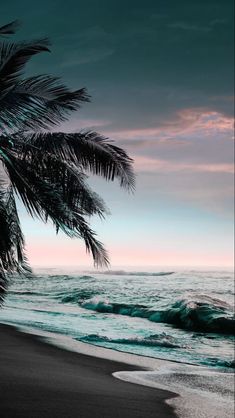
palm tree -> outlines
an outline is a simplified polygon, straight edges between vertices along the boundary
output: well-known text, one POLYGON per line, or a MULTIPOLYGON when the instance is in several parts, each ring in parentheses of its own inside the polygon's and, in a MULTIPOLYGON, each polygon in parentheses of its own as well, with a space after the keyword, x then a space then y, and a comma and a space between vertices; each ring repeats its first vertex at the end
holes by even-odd
MULTIPOLYGON (((87 218, 96 214, 103 218, 107 211, 104 202, 94 191, 89 188, 86 180, 89 173, 104 177, 108 181, 119 180, 120 186, 130 190, 134 189, 134 176, 132 166, 132 160, 125 151, 94 131, 85 131, 74 133, 50 132, 49 129, 67 119, 70 112, 78 109, 83 102, 90 101, 86 89, 71 91, 56 78, 49 75, 44 75, 27 78, 22 78, 22 71, 29 60, 36 54, 49 51, 49 43, 46 38, 30 42, 12 43, 4 41, 0 43, 0 239, 0 303, 2 302, 7 286, 7 277, 9 273, 31 274, 24 251, 24 240, 16 207, 15 196, 20 197, 30 216, 39 218, 45 222, 52 221, 57 231, 62 231, 69 236, 83 238, 87 250, 92 254, 95 266, 108 265, 108 255, 103 245, 89 226, 87 218)), ((0 37, 14 33, 19 23, 15 21, 0 28, 0 37)))

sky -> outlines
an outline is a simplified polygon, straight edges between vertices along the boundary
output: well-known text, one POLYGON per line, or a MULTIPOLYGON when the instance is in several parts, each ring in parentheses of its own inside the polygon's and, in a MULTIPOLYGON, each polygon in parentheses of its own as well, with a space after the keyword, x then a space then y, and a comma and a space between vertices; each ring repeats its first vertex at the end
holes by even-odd
MULTIPOLYGON (((93 219, 91 224, 108 250, 112 266, 220 266, 231 267, 233 263, 233 116, 234 112, 233 59, 233 0, 144 0, 118 0, 80 0, 54 1, 10 0, 0 5, 0 25, 16 19, 21 19, 22 28, 12 39, 32 39, 47 35, 52 41, 52 53, 35 57, 27 68, 27 75, 50 73, 59 76, 72 88, 87 87, 93 101, 85 105, 57 130, 75 132, 85 128, 92 128, 108 137, 127 150, 133 159, 137 178, 135 194, 129 194, 113 183, 107 183, 97 178, 91 178, 90 183, 105 200, 112 214, 104 221, 93 219)), ((92 259, 85 254, 84 246, 81 241, 69 239, 62 235, 56 236, 51 226, 31 220, 19 203, 19 209, 26 238, 28 258, 33 265, 92 266, 92 259)))

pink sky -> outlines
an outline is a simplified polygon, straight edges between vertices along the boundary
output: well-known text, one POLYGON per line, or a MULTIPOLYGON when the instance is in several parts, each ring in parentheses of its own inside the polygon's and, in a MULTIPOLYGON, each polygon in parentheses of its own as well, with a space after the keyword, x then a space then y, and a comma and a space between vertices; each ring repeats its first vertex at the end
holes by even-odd
MULTIPOLYGON (((184 109, 176 115, 174 120, 164 123, 158 128, 131 130, 109 133, 109 137, 114 137, 119 142, 121 138, 125 138, 129 154, 134 158, 137 177, 136 193, 132 196, 120 191, 115 185, 99 182, 94 185, 111 208, 112 215, 102 224, 95 221, 94 228, 108 250, 112 266, 220 266, 231 267, 233 263, 233 247, 232 214, 231 205, 234 165, 229 157, 232 149, 231 140, 233 133, 233 124, 232 119, 221 114, 203 109, 184 109)), ((51 227, 29 221, 27 215, 23 215, 23 220, 27 241, 28 256, 32 265, 60 266, 82 266, 92 267, 92 258, 85 252, 83 243, 78 240, 71 240, 61 235, 56 237, 51 227)))

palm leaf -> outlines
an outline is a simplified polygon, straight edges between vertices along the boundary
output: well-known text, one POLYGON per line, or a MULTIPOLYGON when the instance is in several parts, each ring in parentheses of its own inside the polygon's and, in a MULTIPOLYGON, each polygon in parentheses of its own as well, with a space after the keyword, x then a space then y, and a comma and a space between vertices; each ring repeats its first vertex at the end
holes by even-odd
POLYGON ((20 81, 15 87, 14 93, 19 94, 25 94, 33 98, 38 100, 43 101, 47 104, 47 108, 49 111, 51 106, 60 106, 70 111, 76 111, 80 106, 80 102, 89 102, 89 96, 85 88, 84 88, 71 92, 65 85, 61 84, 59 78, 46 75, 38 75, 40 76, 31 77, 20 81))
MULTIPOLYGON (((69 112, 77 110, 83 101, 89 101, 89 97, 85 89, 71 91, 55 77, 44 75, 22 79, 22 71, 29 60, 35 55, 48 49, 49 43, 47 39, 37 41, 17 43, 0 43, 0 164, 3 163, 11 185, 9 189, 0 189, 0 303, 6 287, 8 272, 27 272, 27 264, 24 251, 24 240, 21 230, 14 197, 14 192, 19 196, 31 216, 37 216, 45 222, 49 220, 54 224, 57 232, 61 230, 71 237, 78 237, 84 240, 87 251, 91 252, 96 265, 107 265, 108 257, 102 243, 96 239, 96 235, 86 222, 86 217, 97 214, 102 218, 107 211, 102 199, 87 186, 87 173, 98 175, 110 181, 117 179, 122 187, 133 190, 135 182, 132 160, 123 149, 119 148, 106 138, 93 131, 66 134, 61 132, 51 133, 36 132, 45 129, 67 119, 69 112)), ((18 23, 15 21, 0 28, 0 35, 14 34, 18 23)))
POLYGON ((14 163, 12 160, 12 156, 20 160, 20 163, 25 162, 25 164, 30 165, 30 169, 35 171, 40 178, 48 181, 55 186, 60 193, 63 199, 71 210, 78 210, 85 214, 90 216, 96 214, 102 218, 108 211, 104 202, 98 194, 91 190, 86 181, 87 177, 74 163, 61 159, 54 155, 37 148, 29 143, 22 142, 22 139, 18 136, 14 135, 11 142, 7 136, 0 136, 0 145, 2 160, 6 160, 9 164, 9 177, 11 174, 14 163))
POLYGON ((16 20, 12 21, 12 22, 1 27, 0 28, 0 35, 3 35, 14 34, 20 25, 20 22, 17 20, 16 20))
POLYGON ((91 252, 96 265, 107 265, 108 261, 107 253, 102 244, 96 239, 94 231, 91 230, 84 218, 84 211, 75 206, 64 201, 60 188, 56 185, 50 182, 49 179, 42 179, 26 159, 20 160, 14 152, 5 149, 3 160, 9 174, 12 186, 15 191, 20 197, 31 216, 37 216, 46 223, 49 219, 52 221, 57 231, 61 230, 69 236, 82 238, 85 243, 87 251, 91 252))
POLYGON ((48 51, 49 42, 47 38, 25 43, 27 42, 17 43, 1 43, 0 46, 0 95, 3 96, 10 88, 14 87, 26 63, 35 55, 44 51, 48 51))
POLYGON ((30 144, 37 148, 54 155, 63 160, 69 161, 80 167, 84 170, 91 172, 93 174, 101 176, 108 180, 112 181, 117 178, 119 181, 121 186, 133 191, 135 184, 135 178, 133 170, 133 161, 124 150, 111 143, 104 137, 95 132, 87 131, 89 132, 71 133, 68 134, 59 132, 55 133, 43 133, 29 134, 25 135, 25 143, 30 144))
POLYGON ((89 96, 84 88, 75 91, 71 91, 63 85, 59 84, 59 79, 48 76, 37 76, 17 83, 14 88, 8 91, 0 100, 0 121, 2 129, 12 131, 21 130, 27 128, 33 129, 40 128, 47 128, 50 126, 55 125, 67 119, 69 112, 74 111, 80 108, 82 102, 89 102, 89 96))
POLYGON ((7 288, 8 283, 6 274, 5 273, 5 272, 1 266, 1 261, 0 263, 0 307, 3 303, 5 294, 6 294, 7 288))
POLYGON ((0 232, 1 230, 0 239, 0 304, 2 303, 5 292, 7 288, 7 281, 8 274, 16 272, 22 274, 30 275, 31 271, 28 265, 24 247, 24 238, 21 230, 20 223, 13 194, 12 187, 0 189, 0 232))

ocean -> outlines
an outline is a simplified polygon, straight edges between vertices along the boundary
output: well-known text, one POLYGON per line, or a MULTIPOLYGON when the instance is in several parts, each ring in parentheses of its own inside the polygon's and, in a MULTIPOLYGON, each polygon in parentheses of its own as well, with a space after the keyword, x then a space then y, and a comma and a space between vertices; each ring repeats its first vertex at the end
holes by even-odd
MULTIPOLYGON (((187 366, 187 375, 191 377, 189 387, 202 385, 201 376, 206 375, 203 385, 208 380, 211 393, 219 393, 231 398, 232 372, 234 368, 234 329, 235 320, 233 308, 234 302, 234 290, 233 271, 207 271, 163 269, 149 272, 127 271, 87 272, 67 271, 66 274, 58 269, 41 269, 36 272, 35 277, 29 280, 17 277, 13 280, 6 298, 4 308, 0 310, 0 321, 6 323, 67 337, 67 344, 83 343, 154 359, 161 359, 173 365, 174 376, 181 376, 176 382, 176 388, 182 380, 182 371, 187 366), (212 383, 216 375, 216 389, 212 383), (199 382, 195 382, 195 369, 199 382), (227 393, 224 386, 228 384, 227 393)), ((163 382, 163 387, 167 387, 167 378, 165 373, 164 379, 155 378, 146 372, 144 376, 137 372, 130 377, 119 373, 117 377, 136 382, 141 379, 142 384, 152 385, 163 382)), ((225 414, 217 416, 231 416, 225 414)))
POLYGON ((86 273, 56 274, 51 270, 43 271, 30 280, 16 278, 10 286, 4 309, 0 311, 0 320, 13 324, 26 326, 69 336, 76 340, 112 349, 140 355, 217 368, 229 369, 234 366, 234 326, 235 322, 233 309, 234 295, 233 272, 199 271, 188 271, 174 272, 170 271, 142 272, 109 271, 105 273, 86 273))

